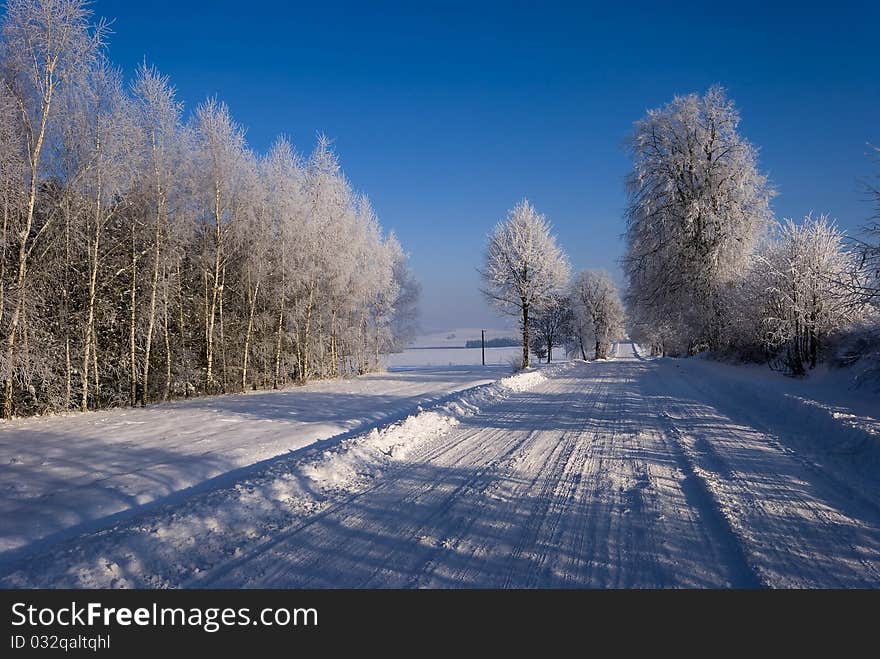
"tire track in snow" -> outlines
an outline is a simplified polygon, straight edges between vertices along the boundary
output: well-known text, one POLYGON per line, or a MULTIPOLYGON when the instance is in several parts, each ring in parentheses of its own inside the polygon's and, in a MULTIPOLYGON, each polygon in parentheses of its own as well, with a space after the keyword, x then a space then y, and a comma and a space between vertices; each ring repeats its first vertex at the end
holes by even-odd
MULTIPOLYGON (((359 499, 382 496, 384 491, 406 481, 412 462, 406 462, 386 472, 376 483, 269 542, 259 546, 233 563, 218 567, 209 575, 192 584, 201 587, 222 587, 240 566, 247 566, 249 571, 254 568, 254 563, 266 563, 263 557, 274 553, 278 547, 295 540, 298 535, 309 532, 318 536, 317 542, 327 541, 323 551, 310 550, 299 557, 287 555, 284 561, 273 562, 259 573, 260 581, 284 579, 287 584, 292 578, 298 587, 319 587, 333 584, 321 583, 328 564, 327 556, 333 556, 339 539, 321 528, 322 524, 337 517, 343 517, 345 523, 332 527, 332 531, 345 527, 347 555, 366 557, 377 534, 368 528, 369 522, 358 510, 359 499), (296 575, 284 567, 292 560, 298 560, 296 575)), ((464 433, 446 434, 429 442, 427 447, 422 448, 433 461, 444 457, 452 467, 481 465, 450 492, 443 492, 444 482, 419 482, 395 503, 400 508, 426 500, 437 508, 430 518, 441 520, 451 504, 469 490, 478 491, 488 486, 491 481, 487 477, 497 468, 495 463, 514 451, 523 440, 500 429, 478 443, 471 440, 482 430, 475 429, 464 433), (501 454, 486 463, 485 445, 500 442, 501 454)), ((356 572, 362 573, 355 582, 348 581, 344 584, 351 587, 366 587, 372 578, 364 574, 363 566, 351 565, 350 580, 356 572)), ((389 559, 382 562, 387 565, 395 565, 394 561, 389 559)), ((419 535, 417 531, 407 533, 410 538, 419 535)), ((400 537, 400 543, 407 545, 406 538, 400 537)), ((381 567, 371 574, 381 572, 381 567)), ((511 396, 530 395, 519 393, 511 396)), ((258 575, 250 575, 248 581, 258 575)))
POLYGON ((729 564, 717 565, 719 541, 704 529, 709 510, 695 507, 674 476, 680 463, 666 442, 642 433, 655 428, 657 418, 638 396, 638 382, 657 365, 632 362, 588 364, 488 407, 456 429, 433 440, 413 453, 407 463, 385 474, 376 486, 292 533, 223 570, 203 585, 392 587, 449 586, 507 587, 720 585, 741 582, 729 564))
MULTIPOLYGON (((459 568, 438 561, 424 567, 419 585, 477 584, 494 587, 529 587, 551 585, 550 569, 544 569, 553 544, 541 531, 546 526, 554 527, 554 518, 547 513, 554 504, 552 499, 565 483, 565 476, 576 448, 583 452, 579 429, 554 433, 531 431, 518 454, 505 464, 505 471, 492 487, 483 493, 480 500, 459 502, 459 506, 470 518, 469 531, 491 508, 497 517, 492 524, 493 529, 516 537, 508 553, 506 540, 502 551, 496 542, 504 539, 478 530, 468 535, 462 534, 447 549, 462 556, 459 568), (497 565, 491 562, 491 558, 501 558, 497 565), (516 523, 520 519, 526 519, 525 524, 516 523), (529 568, 525 573, 522 567, 527 564, 529 568)), ((542 396, 563 394, 571 388, 571 383, 595 382, 591 379, 566 375, 559 378, 541 392, 542 396)), ((556 403, 555 410, 547 415, 557 418, 571 406, 571 398, 565 398, 556 403)))
POLYGON ((681 432, 666 411, 658 409, 658 418, 662 419, 666 427, 666 436, 672 439, 669 443, 683 473, 682 488, 689 502, 698 510, 707 528, 714 537, 722 551, 722 555, 737 580, 730 585, 735 588, 764 588, 766 585, 750 562, 742 539, 737 533, 713 495, 712 490, 690 458, 684 445, 681 432))
POLYGON ((691 432, 679 427, 679 443, 694 471, 706 485, 713 501, 741 542, 761 580, 770 587, 876 587, 880 582, 880 525, 871 506, 860 506, 860 498, 846 500, 847 489, 836 486, 836 480, 815 464, 782 445, 775 436, 763 430, 763 424, 752 425, 752 414, 743 414, 737 422, 719 410, 706 382, 692 383, 679 368, 668 368, 668 363, 662 371, 665 388, 678 393, 665 404, 682 426, 685 421, 694 427, 691 432))

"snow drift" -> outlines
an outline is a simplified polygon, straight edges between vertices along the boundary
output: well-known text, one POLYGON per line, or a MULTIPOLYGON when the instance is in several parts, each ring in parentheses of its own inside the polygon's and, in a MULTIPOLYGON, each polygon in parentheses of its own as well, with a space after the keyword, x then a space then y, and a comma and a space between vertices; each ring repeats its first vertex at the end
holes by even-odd
POLYGON ((199 586, 199 578, 214 567, 240 555, 243 547, 271 541, 281 529, 294 528, 308 518, 357 495, 420 444, 442 435, 469 417, 515 393, 526 391, 570 366, 566 363, 520 373, 463 391, 438 404, 426 407, 398 422, 376 427, 359 435, 327 445, 319 442, 312 448, 271 461, 267 467, 232 485, 200 494, 53 546, 41 555, 25 557, 15 563, 0 567, 0 587, 148 587, 199 586))

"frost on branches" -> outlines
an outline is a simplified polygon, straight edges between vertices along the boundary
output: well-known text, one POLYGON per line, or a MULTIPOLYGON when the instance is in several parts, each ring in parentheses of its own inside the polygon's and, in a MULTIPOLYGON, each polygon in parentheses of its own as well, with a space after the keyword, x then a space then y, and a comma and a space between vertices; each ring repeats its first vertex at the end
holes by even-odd
POLYGON ((627 184, 629 199, 624 267, 628 280, 627 307, 642 334, 635 337, 665 353, 693 353, 706 348, 718 348, 724 320, 721 292, 725 284, 741 272, 757 242, 773 219, 768 203, 774 194, 765 176, 758 172, 756 149, 738 134, 739 114, 721 87, 713 87, 703 96, 693 94, 676 98, 664 107, 649 111, 645 118, 637 122, 629 143, 634 162, 627 184))
POLYGON ((507 218, 496 225, 489 236, 484 265, 481 274, 484 284, 483 293, 499 311, 519 317, 523 339, 523 368, 529 367, 529 350, 530 312, 538 310, 562 291, 567 282, 570 270, 566 256, 558 246, 545 217, 537 212, 527 200, 523 200, 508 212, 507 218))
POLYGON ((393 235, 385 235, 367 198, 354 193, 328 140, 322 137, 309 158, 301 158, 285 140, 279 140, 266 156, 254 154, 226 104, 211 98, 187 118, 168 79, 151 67, 142 66, 129 86, 104 55, 105 24, 94 22, 84 0, 10 0, 6 3, 0 48, 0 340, 0 367, 4 416, 150 402, 205 393, 230 392, 376 369, 382 352, 401 349, 413 336, 419 290, 400 244, 393 235))
POLYGON ((553 347, 564 344, 567 339, 567 333, 571 323, 571 307, 567 298, 561 292, 550 296, 530 318, 531 326, 530 330, 531 350, 539 359, 546 359, 548 364, 552 362, 553 347))
POLYGON ((571 285, 570 294, 574 326, 573 337, 583 358, 587 358, 585 346, 592 341, 595 359, 608 359, 612 342, 624 334, 624 311, 617 289, 610 276, 604 272, 586 270, 577 274, 571 285))
POLYGON ((775 356, 773 364, 793 375, 803 375, 807 368, 815 368, 824 343, 829 336, 859 320, 863 311, 850 285, 850 276, 853 271, 854 256, 843 249, 843 234, 824 216, 815 219, 808 215, 800 225, 788 219, 779 227, 777 236, 756 258, 752 273, 752 288, 757 289, 758 297, 754 317, 760 319, 759 336, 775 356))

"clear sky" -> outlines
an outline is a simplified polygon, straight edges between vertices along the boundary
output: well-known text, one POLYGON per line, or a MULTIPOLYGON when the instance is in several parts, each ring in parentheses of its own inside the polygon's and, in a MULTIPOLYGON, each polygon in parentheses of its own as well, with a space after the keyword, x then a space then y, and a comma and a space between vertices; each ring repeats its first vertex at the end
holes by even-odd
POLYGON ((302 152, 310 151, 319 130, 332 138, 354 187, 370 196, 385 228, 397 231, 423 284, 422 325, 425 331, 501 324, 480 297, 477 271, 487 231, 524 195, 550 218, 575 268, 605 268, 619 278, 627 155, 622 144, 635 119, 679 94, 703 90, 715 82, 725 86, 743 114, 742 132, 761 149, 760 163, 780 192, 773 206, 779 218, 826 211, 853 233, 872 212, 859 183, 879 169, 868 158, 868 142, 880 145, 880 2, 766 3, 578 3, 334 2, 96 0, 94 13, 114 20, 110 57, 130 75, 143 57, 170 76, 188 110, 211 94, 227 102, 257 151, 265 151, 278 133, 288 135, 302 152))

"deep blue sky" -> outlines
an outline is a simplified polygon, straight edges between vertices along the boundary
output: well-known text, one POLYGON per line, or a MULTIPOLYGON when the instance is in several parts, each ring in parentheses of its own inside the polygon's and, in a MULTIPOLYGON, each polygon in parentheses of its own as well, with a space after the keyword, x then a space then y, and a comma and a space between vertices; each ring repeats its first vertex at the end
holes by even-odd
POLYGON ((678 94, 704 90, 716 81, 726 86, 743 114, 742 132, 761 149, 760 163, 780 191, 774 205, 778 217, 800 217, 809 211, 830 213, 851 233, 871 214, 858 183, 876 170, 867 156, 867 143, 880 144, 880 2, 824 3, 820 8, 742 3, 619 3, 618 9, 584 3, 430 3, 224 2, 97 0, 94 13, 114 20, 110 57, 129 74, 144 57, 171 78, 188 110, 211 94, 227 102, 255 149, 263 152, 280 132, 289 136, 303 153, 311 149, 318 130, 333 138, 352 184, 371 197, 386 229, 397 231, 423 284, 423 329, 429 330, 500 324, 479 296, 477 267, 487 231, 524 195, 550 218, 575 267, 604 267, 619 277, 625 199, 622 182, 629 163, 622 143, 634 120, 678 94))

